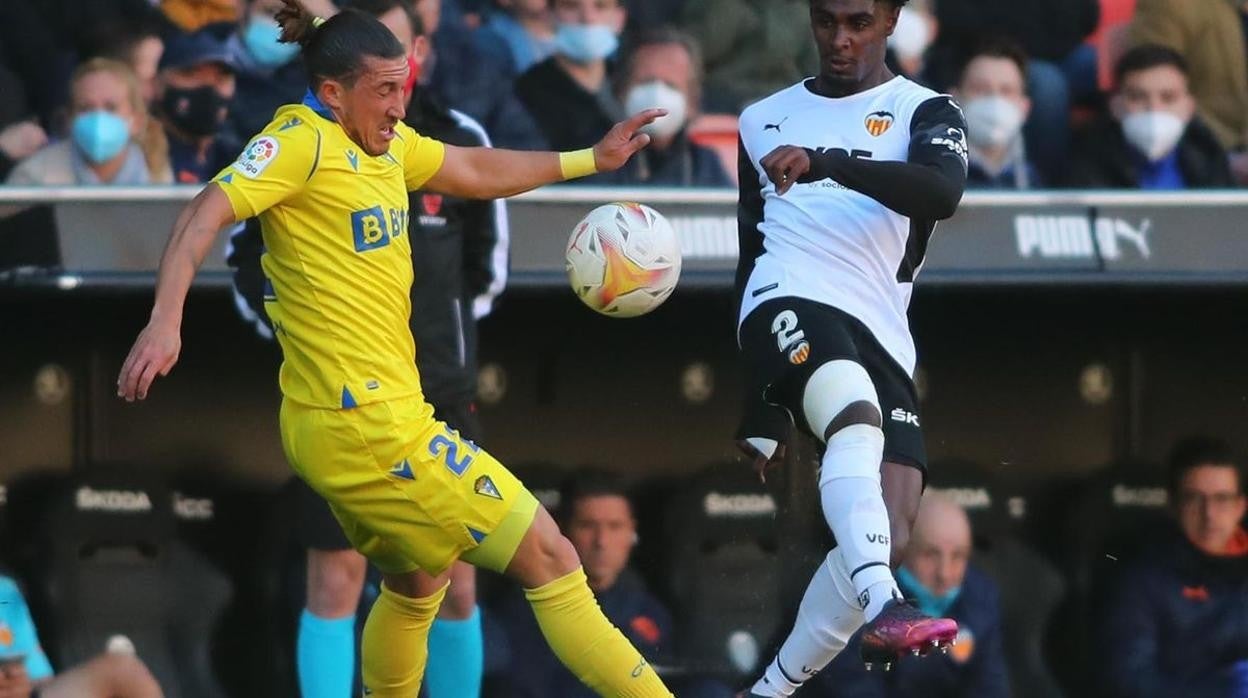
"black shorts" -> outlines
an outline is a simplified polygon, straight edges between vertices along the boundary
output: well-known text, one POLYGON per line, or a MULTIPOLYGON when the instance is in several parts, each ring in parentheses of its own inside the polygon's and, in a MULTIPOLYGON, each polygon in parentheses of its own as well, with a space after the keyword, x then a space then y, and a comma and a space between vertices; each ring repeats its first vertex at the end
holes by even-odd
POLYGON ((920 420, 917 393, 912 378, 878 342, 868 329, 857 319, 831 306, 796 297, 782 297, 769 300, 753 310, 741 325, 740 339, 746 372, 747 400, 756 401, 759 395, 766 402, 786 409, 801 430, 812 436, 803 416, 802 401, 806 383, 817 368, 833 360, 851 360, 864 367, 875 387, 882 413, 885 442, 884 460, 917 468, 926 473, 927 460, 920 420))
MULTIPOLYGON (((300 546, 311 549, 331 551, 347 550, 352 547, 327 502, 301 479, 295 478, 293 494, 297 527, 296 539, 300 546)), ((474 403, 463 401, 442 401, 442 406, 435 405, 434 418, 445 422, 467 439, 475 442, 480 440, 481 427, 474 403)))

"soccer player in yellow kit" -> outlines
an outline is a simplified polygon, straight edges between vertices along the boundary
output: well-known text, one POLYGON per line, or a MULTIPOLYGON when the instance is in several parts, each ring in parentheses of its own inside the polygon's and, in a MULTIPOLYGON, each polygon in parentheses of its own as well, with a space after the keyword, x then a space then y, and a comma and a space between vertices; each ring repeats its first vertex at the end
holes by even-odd
POLYGON ((407 236, 408 191, 423 188, 467 198, 498 198, 597 171, 616 170, 650 141, 637 130, 664 113, 651 109, 617 125, 592 149, 559 154, 453 147, 422 137, 403 123, 407 64, 402 46, 384 24, 365 14, 347 10, 321 23, 296 0, 284 0, 283 39, 300 43, 312 85, 303 104, 281 107, 270 125, 182 211, 161 262, 152 314, 121 369, 117 393, 128 400, 144 399, 156 375, 166 375, 178 359, 183 304, 195 273, 220 230, 236 221, 259 215, 267 251, 262 262, 270 286, 265 305, 283 350, 281 432, 288 459, 299 475, 327 500, 354 545, 384 572, 384 586, 364 628, 362 659, 366 695, 409 698, 417 694, 425 665, 427 635, 445 592, 448 567, 458 558, 519 580, 551 648, 580 679, 603 696, 671 696, 653 670, 598 608, 572 546, 526 488, 498 461, 435 419, 421 392, 409 324, 412 267, 407 236))

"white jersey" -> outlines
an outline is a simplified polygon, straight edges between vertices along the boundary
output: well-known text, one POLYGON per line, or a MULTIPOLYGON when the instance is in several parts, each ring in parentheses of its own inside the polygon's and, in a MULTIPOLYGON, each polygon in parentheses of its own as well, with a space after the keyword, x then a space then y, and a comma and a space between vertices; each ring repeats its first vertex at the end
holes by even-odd
POLYGON ((781 197, 760 166, 761 159, 780 146, 790 145, 819 150, 839 149, 852 158, 907 162, 919 148, 933 147, 965 157, 965 129, 960 110, 951 100, 900 76, 866 91, 837 99, 815 95, 803 81, 748 107, 740 118, 743 235, 752 223, 748 203, 762 201, 756 216, 763 246, 743 291, 739 322, 760 304, 775 297, 796 296, 832 306, 860 320, 904 370, 913 375, 917 355, 906 317, 914 278, 921 265, 935 222, 909 219, 868 196, 829 179, 795 185, 781 197))

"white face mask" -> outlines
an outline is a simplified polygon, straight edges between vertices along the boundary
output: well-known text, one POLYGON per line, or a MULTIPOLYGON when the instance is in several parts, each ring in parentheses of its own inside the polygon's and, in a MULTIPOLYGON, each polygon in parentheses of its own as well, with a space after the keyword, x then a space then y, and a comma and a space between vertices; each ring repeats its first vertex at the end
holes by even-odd
POLYGON ((635 85, 627 94, 624 107, 630 116, 646 109, 658 108, 667 110, 668 114, 655 120, 652 124, 642 127, 641 131, 657 138, 666 138, 676 135, 683 127, 687 119, 687 101, 683 93, 661 81, 655 80, 635 85))
POLYGON ((970 144, 979 148, 992 148, 1007 145, 1018 136, 1024 121, 1023 109, 1014 101, 1002 96, 990 96, 971 99, 962 106, 968 127, 967 138, 970 144))
POLYGON ((903 7, 899 15, 897 23, 893 33, 888 40, 888 45, 902 60, 921 57, 932 41, 930 26, 918 12, 908 7, 903 7))
POLYGON ((1170 112, 1161 110, 1129 114, 1122 119, 1123 132, 1127 141, 1152 162, 1160 160, 1172 152, 1182 137, 1187 127, 1186 120, 1170 112))

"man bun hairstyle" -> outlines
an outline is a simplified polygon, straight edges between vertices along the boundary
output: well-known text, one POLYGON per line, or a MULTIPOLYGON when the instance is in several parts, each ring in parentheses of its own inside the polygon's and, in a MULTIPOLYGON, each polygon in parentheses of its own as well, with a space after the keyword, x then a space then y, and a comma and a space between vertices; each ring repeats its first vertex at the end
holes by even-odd
POLYGON ((392 32, 375 17, 354 9, 347 9, 326 20, 316 16, 305 7, 301 0, 283 0, 284 7, 274 16, 282 30, 280 42, 298 44, 314 91, 324 80, 334 80, 350 86, 359 75, 366 57, 386 59, 402 58, 405 54, 402 46, 392 32))

